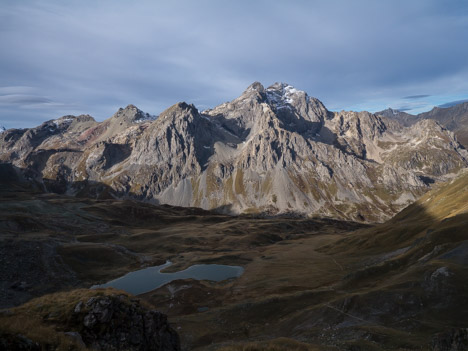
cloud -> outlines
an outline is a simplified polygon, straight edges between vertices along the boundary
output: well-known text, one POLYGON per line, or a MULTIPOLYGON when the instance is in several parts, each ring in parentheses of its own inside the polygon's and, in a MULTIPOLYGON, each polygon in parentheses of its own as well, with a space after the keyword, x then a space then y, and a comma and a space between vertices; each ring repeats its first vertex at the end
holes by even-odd
POLYGON ((4 87, 0 87, 0 95, 21 94, 25 94, 34 92, 36 89, 32 87, 28 86, 2 86, 4 87))
POLYGON ((312 1, 293 0, 288 2, 254 1, 240 0, 235 2, 210 0, 148 1, 133 2, 104 0, 97 2, 89 0, 63 2, 58 0, 42 1, 25 0, 5 2, 0 13, 0 44, 4 49, 0 54, 1 96, 20 95, 15 103, 0 102, 0 125, 6 120, 33 126, 41 123, 43 118, 54 118, 64 114, 88 113, 101 120, 111 115, 120 107, 132 103, 152 114, 159 114, 162 110, 179 101, 196 102, 196 106, 207 108, 235 98, 253 81, 261 81, 265 86, 277 81, 287 82, 338 109, 382 109, 414 100, 424 100, 435 106, 439 96, 465 96, 468 91, 468 22, 466 1, 441 2, 433 0, 395 1, 356 0, 312 1), (34 97, 51 100, 33 102, 34 97), (30 110, 39 105, 41 111, 30 110))
POLYGON ((413 100, 418 99, 429 97, 430 95, 425 94, 423 95, 414 95, 403 97, 403 99, 413 100))
POLYGON ((467 102, 468 102, 468 99, 464 99, 462 100, 458 100, 449 102, 439 105, 437 106, 441 108, 446 108, 450 107, 467 102))
POLYGON ((52 101, 46 98, 38 96, 31 95, 15 94, 12 94, 8 95, 0 95, 0 104, 7 104, 23 106, 23 105, 36 104, 47 104, 52 102, 52 101))
POLYGON ((394 108, 399 111, 414 111, 422 109, 429 109, 433 107, 430 103, 424 102, 420 102, 422 103, 415 103, 399 105, 397 108, 394 108))

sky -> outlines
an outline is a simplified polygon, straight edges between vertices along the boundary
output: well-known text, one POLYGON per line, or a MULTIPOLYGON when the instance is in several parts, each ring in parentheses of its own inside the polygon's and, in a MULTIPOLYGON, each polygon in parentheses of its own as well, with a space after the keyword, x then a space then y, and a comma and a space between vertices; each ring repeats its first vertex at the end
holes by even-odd
POLYGON ((8 128, 32 127, 64 115, 90 114, 100 121, 109 117, 121 107, 132 104, 155 116, 176 102, 185 101, 203 110, 238 97, 253 81, 260 81, 265 87, 277 82, 285 82, 321 100, 329 110, 377 111, 390 107, 412 113, 430 110, 434 106, 444 105, 468 99, 468 1, 398 0, 333 0, 313 1, 214 0, 130 1, 108 0, 0 0, 0 124, 8 128))

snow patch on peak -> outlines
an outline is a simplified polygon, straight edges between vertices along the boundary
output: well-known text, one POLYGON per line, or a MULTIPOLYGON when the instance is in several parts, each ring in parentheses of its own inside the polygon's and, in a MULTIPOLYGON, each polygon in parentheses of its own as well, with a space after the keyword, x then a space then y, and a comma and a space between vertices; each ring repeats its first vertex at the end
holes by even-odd
POLYGON ((304 91, 299 90, 288 84, 282 83, 276 83, 266 89, 266 93, 268 101, 274 105, 277 109, 281 109, 286 108, 291 109, 292 107, 291 105, 294 101, 294 97, 302 94, 306 95, 304 91))
POLYGON ((290 103, 294 102, 293 101, 292 97, 298 93, 300 92, 292 86, 288 86, 283 90, 285 90, 285 94, 284 94, 286 102, 290 103))
POLYGON ((137 119, 134 120, 135 123, 143 123, 149 121, 153 121, 157 119, 159 117, 156 115, 151 115, 148 113, 142 113, 141 117, 137 119))
POLYGON ((388 111, 390 115, 391 114, 395 116, 398 116, 400 113, 401 112, 397 109, 389 108, 385 111, 388 111))
POLYGON ((389 108, 386 109, 375 113, 377 115, 383 115, 389 117, 394 116, 398 116, 403 112, 397 109, 389 108))
POLYGON ((4 126, 0 126, 0 134, 6 131, 6 128, 4 126))
POLYGON ((290 85, 288 85, 284 87, 284 91, 285 90, 287 94, 294 94, 298 92, 301 92, 292 86, 290 85))
POLYGON ((66 116, 59 118, 52 121, 57 127, 58 127, 65 124, 71 124, 71 123, 75 118, 72 116, 66 116))

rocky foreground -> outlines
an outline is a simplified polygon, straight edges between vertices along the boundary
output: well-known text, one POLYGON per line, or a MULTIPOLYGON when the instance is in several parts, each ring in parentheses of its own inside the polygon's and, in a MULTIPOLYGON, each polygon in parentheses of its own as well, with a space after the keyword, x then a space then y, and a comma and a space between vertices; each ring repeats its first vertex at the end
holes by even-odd
POLYGON ((0 349, 5 350, 52 350, 56 349, 77 350, 87 348, 95 350, 163 351, 180 351, 180 345, 179 336, 170 326, 165 315, 142 306, 139 300, 118 292, 110 290, 91 291, 87 290, 76 290, 70 292, 51 295, 36 299, 16 309, 2 311, 0 315, 0 349))
POLYGON ((98 123, 89 115, 61 117, 30 129, 11 129, 0 133, 0 161, 13 165, 26 179, 35 181, 48 191, 84 196, 130 198, 164 204, 199 207, 233 214, 246 213, 316 215, 363 222, 377 222, 388 219, 428 190, 433 183, 450 178, 459 170, 468 166, 468 153, 457 141, 453 133, 429 118, 405 127, 395 119, 364 112, 331 112, 317 99, 286 84, 277 83, 267 88, 255 82, 238 98, 201 113, 193 105, 178 103, 156 117, 148 115, 132 105, 120 110, 107 120, 98 123))

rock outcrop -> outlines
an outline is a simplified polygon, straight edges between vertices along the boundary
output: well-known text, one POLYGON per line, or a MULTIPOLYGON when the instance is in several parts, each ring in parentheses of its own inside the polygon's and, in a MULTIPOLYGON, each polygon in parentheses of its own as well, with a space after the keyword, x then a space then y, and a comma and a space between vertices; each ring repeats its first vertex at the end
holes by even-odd
POLYGON ((432 351, 462 351, 468 349, 468 329, 457 328, 455 329, 451 329, 445 332, 438 333, 433 337, 432 344, 432 351))
POLYGON ((0 350, 7 350, 30 351, 42 351, 41 345, 20 334, 13 335, 6 333, 0 331, 0 350))
POLYGON ((0 315, 1 328, 0 333, 0 349, 5 350, 76 350, 87 349, 107 351, 116 350, 141 351, 180 351, 180 341, 177 332, 169 325, 166 315, 143 306, 138 299, 113 291, 73 290, 52 295, 45 295, 13 309, 3 311, 0 315), (28 320, 26 328, 23 324, 23 320, 28 320))
POLYGON ((429 189, 431 184, 449 177, 468 165, 468 152, 460 146, 452 133, 435 122, 423 120, 409 127, 403 126, 393 119, 366 112, 331 112, 319 101, 285 83, 276 83, 266 89, 256 81, 239 98, 200 113, 193 105, 178 102, 155 118, 130 105, 99 124, 90 116, 66 116, 27 130, 10 129, 0 134, 0 160, 23 170, 25 176, 41 184, 49 191, 97 196, 131 197, 141 200, 180 206, 192 206, 232 213, 249 213, 318 215, 344 219, 375 222, 389 218, 429 189))
POLYGON ((395 119, 405 126, 411 126, 420 121, 429 119, 434 120, 441 124, 441 125, 454 133, 461 144, 466 148, 468 148, 468 101, 448 107, 435 107, 431 110, 417 115, 413 115, 400 111, 391 109, 391 108, 378 112, 375 114, 395 119))
POLYGON ((95 296, 85 301, 81 301, 74 307, 73 319, 80 330, 72 332, 71 336, 80 339, 87 347, 100 350, 142 350, 175 351, 180 350, 180 344, 178 335, 169 325, 166 316, 156 311, 143 309, 137 300, 129 300, 128 296, 122 295, 95 296))

